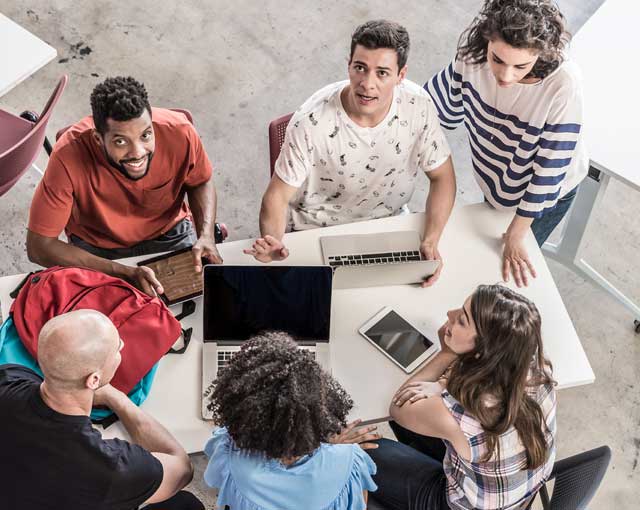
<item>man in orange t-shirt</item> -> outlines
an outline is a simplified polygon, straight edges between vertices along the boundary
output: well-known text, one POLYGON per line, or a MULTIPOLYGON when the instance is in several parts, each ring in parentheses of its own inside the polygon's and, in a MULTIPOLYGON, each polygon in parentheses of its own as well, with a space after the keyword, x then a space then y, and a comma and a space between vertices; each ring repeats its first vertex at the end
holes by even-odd
POLYGON ((203 257, 214 263, 222 263, 214 241, 216 198, 211 165, 197 132, 183 113, 150 107, 145 86, 128 76, 107 79, 95 87, 91 96, 92 115, 72 126, 56 143, 43 178, 36 191, 31 204, 27 238, 27 252, 30 260, 46 267, 55 265, 88 267, 128 280, 149 294, 162 293, 163 289, 150 268, 126 266, 111 259, 175 250, 192 246, 195 269, 200 272, 203 257), (64 228, 69 243, 57 239, 64 228), (183 200, 187 194, 189 205, 183 200))

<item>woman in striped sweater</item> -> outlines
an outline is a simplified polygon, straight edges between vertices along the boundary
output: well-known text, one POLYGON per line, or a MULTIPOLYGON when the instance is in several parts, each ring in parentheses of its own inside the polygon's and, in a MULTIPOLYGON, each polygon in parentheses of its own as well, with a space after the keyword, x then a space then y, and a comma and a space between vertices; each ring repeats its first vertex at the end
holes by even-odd
POLYGON ((488 202, 496 208, 513 210, 515 214, 504 236, 503 276, 506 281, 511 273, 518 286, 527 285, 529 275, 535 277, 535 272, 522 241, 528 229, 532 229, 538 243, 542 245, 567 212, 576 194, 577 186, 587 173, 588 161, 581 139, 582 121, 582 102, 580 82, 576 67, 564 58, 564 52, 569 36, 565 29, 564 18, 552 0, 487 0, 481 12, 460 38, 455 60, 424 85, 437 107, 441 126, 451 130, 463 123, 467 129, 475 177, 488 202))

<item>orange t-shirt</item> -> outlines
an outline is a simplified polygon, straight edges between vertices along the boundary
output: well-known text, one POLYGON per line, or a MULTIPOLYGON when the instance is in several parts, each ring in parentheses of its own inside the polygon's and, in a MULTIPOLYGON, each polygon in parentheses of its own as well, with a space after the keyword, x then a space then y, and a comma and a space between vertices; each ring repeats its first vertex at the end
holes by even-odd
POLYGON ((212 166, 195 129, 183 114, 164 109, 152 108, 152 118, 155 140, 155 149, 147 175, 136 181, 128 179, 108 163, 101 148, 91 135, 94 127, 92 117, 86 117, 69 129, 56 143, 45 173, 32 198, 28 229, 45 237, 57 237, 64 228, 67 235, 72 234, 95 246, 106 249, 127 247, 160 236, 190 214, 188 206, 184 200, 186 189, 208 182, 212 174, 212 166))

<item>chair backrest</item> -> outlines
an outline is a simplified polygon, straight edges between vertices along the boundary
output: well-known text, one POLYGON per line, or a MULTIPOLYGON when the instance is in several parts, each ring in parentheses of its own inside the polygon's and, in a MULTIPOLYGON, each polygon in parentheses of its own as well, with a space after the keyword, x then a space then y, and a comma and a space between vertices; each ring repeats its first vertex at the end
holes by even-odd
POLYGON ((611 457, 611 449, 607 446, 603 446, 560 460, 555 463, 550 479, 555 479, 555 483, 550 501, 546 502, 546 490, 541 494, 545 510, 584 510, 595 494, 607 470, 611 457))
MULTIPOLYGON (((193 117, 190 111, 185 109, 170 108, 169 110, 180 113, 184 114, 189 122, 193 125, 194 124, 193 119, 193 117)), ((73 126, 69 125, 60 129, 56 134, 55 140, 57 141, 66 131, 72 127, 73 126)))
MULTIPOLYGON (((68 81, 68 77, 63 75, 46 104, 38 119, 26 133, 22 134, 21 138, 17 138, 14 145, 0 155, 0 196, 11 188, 36 159, 43 147, 48 122, 55 106, 62 94, 68 81)), ((12 122, 24 122, 28 121, 14 117, 12 122)))
POLYGON ((293 114, 294 113, 290 113, 272 121, 269 125, 269 139, 270 161, 270 174, 273 175, 276 162, 280 153, 284 140, 287 126, 293 114))

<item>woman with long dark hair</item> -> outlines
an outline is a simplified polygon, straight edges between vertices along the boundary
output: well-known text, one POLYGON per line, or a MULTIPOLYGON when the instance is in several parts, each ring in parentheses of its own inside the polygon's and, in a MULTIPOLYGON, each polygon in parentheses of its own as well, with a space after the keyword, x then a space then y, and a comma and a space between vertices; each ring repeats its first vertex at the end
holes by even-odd
POLYGON ((555 457, 556 401, 550 363, 544 358, 540 316, 534 304, 514 291, 499 285, 480 285, 461 308, 448 312, 448 320, 439 330, 442 351, 398 390, 390 406, 391 426, 399 442, 383 439, 379 441, 379 449, 369 451, 379 469, 376 477, 378 490, 373 496, 390 509, 430 510, 453 509, 498 510, 525 509, 551 472, 555 457))
POLYGON ((569 38, 563 16, 552 0, 486 0, 481 12, 461 35, 454 61, 425 84, 438 110, 441 125, 447 129, 454 129, 463 123, 467 129, 475 178, 488 202, 496 208, 513 210, 515 214, 504 236, 503 265, 502 270, 505 281, 512 274, 517 286, 528 285, 529 274, 535 278, 535 270, 523 245, 524 234, 531 228, 539 245, 543 244, 567 212, 576 194, 578 185, 587 174, 588 160, 581 140, 582 122, 582 97, 579 74, 575 66, 566 59, 565 52, 569 38))

